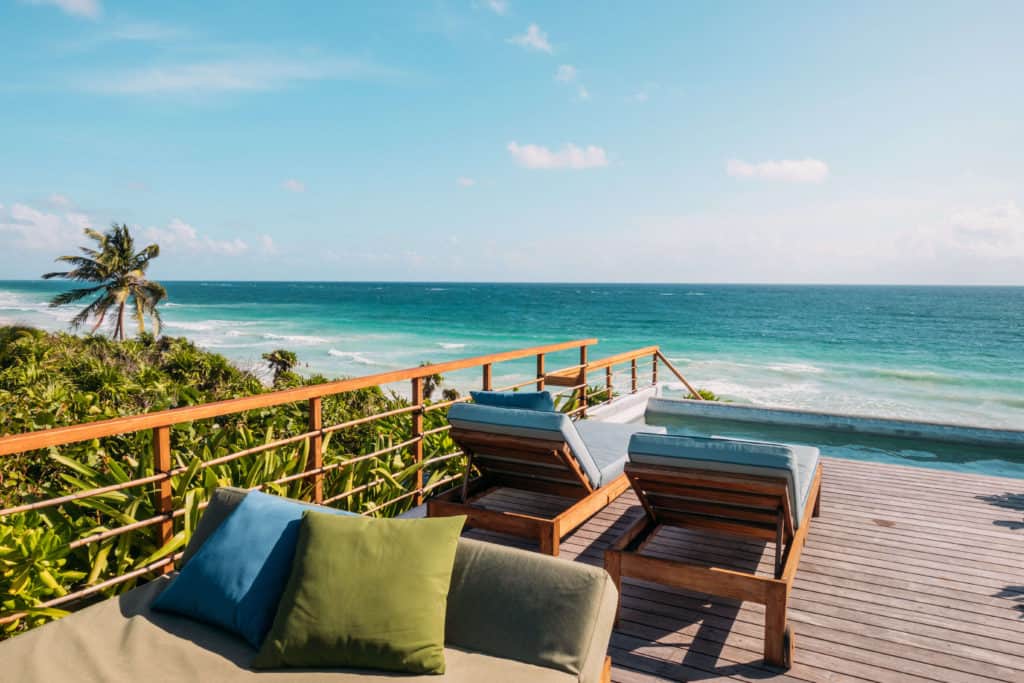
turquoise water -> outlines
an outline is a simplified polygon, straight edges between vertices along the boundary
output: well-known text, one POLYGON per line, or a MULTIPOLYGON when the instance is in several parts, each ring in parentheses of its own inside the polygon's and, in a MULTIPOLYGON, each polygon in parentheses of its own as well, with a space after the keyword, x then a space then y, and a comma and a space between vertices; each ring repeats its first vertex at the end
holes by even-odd
MULTIPOLYGON (((601 339, 591 358, 656 343, 692 382, 733 401, 807 409, 1016 428, 1024 427, 1024 288, 666 285, 165 282, 170 300, 162 309, 168 334, 183 335, 246 366, 258 367, 260 353, 282 347, 297 351, 307 370, 333 375, 358 375, 519 347, 591 336, 601 339)), ((64 286, 60 282, 0 282, 0 325, 21 322, 53 329, 62 329, 75 310, 47 309, 46 299, 64 286)), ((532 360, 495 367, 495 381, 509 383, 526 378, 533 370, 532 360)), ((451 383, 466 387, 479 379, 477 372, 452 375, 451 383)), ((574 362, 571 352, 549 361, 549 368, 574 362)))
POLYGON ((1024 479, 1024 450, 1019 447, 1003 447, 961 444, 927 439, 874 435, 833 430, 676 415, 650 414, 642 421, 648 424, 667 427, 669 433, 707 437, 714 436, 816 446, 824 455, 849 459, 910 465, 961 472, 1019 478, 1024 479))

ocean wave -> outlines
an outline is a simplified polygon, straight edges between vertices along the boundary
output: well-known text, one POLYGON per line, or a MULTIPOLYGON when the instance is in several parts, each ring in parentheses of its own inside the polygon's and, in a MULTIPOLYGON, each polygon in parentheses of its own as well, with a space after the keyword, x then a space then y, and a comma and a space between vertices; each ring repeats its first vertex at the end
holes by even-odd
POLYGON ((439 342, 438 346, 446 350, 452 350, 464 348, 468 345, 464 343, 439 342))
POLYGON ((805 363, 794 362, 790 363, 783 363, 768 365, 766 369, 784 373, 807 374, 823 374, 825 370, 817 366, 805 363))
POLYGON ((382 364, 365 357, 362 353, 345 351, 332 348, 327 351, 328 355, 335 357, 347 359, 351 361, 362 365, 373 366, 381 365, 382 364))
POLYGON ((684 295, 689 296, 706 296, 705 292, 695 291, 689 291, 684 295))
POLYGON ((272 333, 265 333, 261 335, 263 339, 285 341, 297 344, 320 344, 329 343, 328 339, 322 337, 307 335, 284 335, 272 333))
POLYGON ((927 370, 916 370, 896 368, 871 368, 866 371, 869 375, 882 378, 918 383, 950 385, 970 383, 970 379, 927 370))
POLYGON ((210 331, 214 329, 213 325, 207 322, 196 322, 174 321, 164 321, 164 328, 173 328, 191 331, 210 331))

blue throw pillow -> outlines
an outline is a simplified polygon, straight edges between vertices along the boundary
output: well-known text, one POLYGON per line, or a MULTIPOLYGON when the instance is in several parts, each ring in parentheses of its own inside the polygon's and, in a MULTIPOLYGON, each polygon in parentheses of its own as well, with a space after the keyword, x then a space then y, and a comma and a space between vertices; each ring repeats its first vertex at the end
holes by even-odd
POLYGON ((490 406, 552 412, 556 411, 550 391, 510 392, 478 391, 471 391, 471 396, 477 404, 490 406))
POLYGON ((259 648, 273 621, 281 595, 290 573, 303 512, 310 509, 344 515, 354 514, 257 492, 249 492, 238 506, 206 541, 171 583, 153 602, 154 609, 174 613, 218 626, 243 638, 255 648, 259 648))

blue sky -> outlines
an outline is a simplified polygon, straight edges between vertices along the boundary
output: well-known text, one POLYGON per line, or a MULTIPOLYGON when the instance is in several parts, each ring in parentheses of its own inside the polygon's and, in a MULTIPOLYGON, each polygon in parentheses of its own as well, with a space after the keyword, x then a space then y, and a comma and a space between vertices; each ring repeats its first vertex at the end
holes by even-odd
POLYGON ((361 3, 309 2, 125 3, 108 0, 0 1, 0 278, 35 278, 78 241, 82 227, 125 221, 164 250, 150 274, 163 279, 228 279, 938 283, 1024 284, 1024 40, 1024 2, 696 3, 561 3, 485 0, 361 3))

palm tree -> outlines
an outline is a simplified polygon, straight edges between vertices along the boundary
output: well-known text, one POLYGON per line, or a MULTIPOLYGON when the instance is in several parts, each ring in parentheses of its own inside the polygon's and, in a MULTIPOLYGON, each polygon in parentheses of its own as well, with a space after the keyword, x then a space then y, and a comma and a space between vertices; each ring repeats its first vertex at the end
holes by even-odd
POLYGON ((262 358, 268 363, 273 374, 273 380, 275 384, 287 373, 290 373, 298 362, 297 356, 294 352, 283 349, 279 349, 266 353, 262 354, 262 358))
POLYGON ((94 285, 57 294, 50 302, 51 307, 66 305, 96 295, 94 299, 71 320, 72 327, 78 328, 90 319, 96 319, 90 333, 96 333, 112 309, 117 311, 116 322, 111 337, 122 340, 126 338, 125 311, 127 306, 132 306, 140 334, 145 331, 145 316, 151 317, 154 335, 159 335, 161 320, 157 304, 167 297, 165 288, 157 282, 146 279, 145 274, 150 262, 159 255, 159 246, 154 243, 136 252, 133 238, 127 226, 114 223, 109 231, 102 233, 88 228, 84 230, 85 235, 96 242, 96 248, 80 247, 81 256, 61 256, 56 261, 70 263, 74 269, 64 272, 51 272, 43 275, 43 279, 62 278, 94 285))

